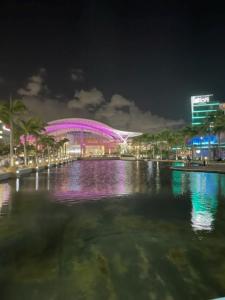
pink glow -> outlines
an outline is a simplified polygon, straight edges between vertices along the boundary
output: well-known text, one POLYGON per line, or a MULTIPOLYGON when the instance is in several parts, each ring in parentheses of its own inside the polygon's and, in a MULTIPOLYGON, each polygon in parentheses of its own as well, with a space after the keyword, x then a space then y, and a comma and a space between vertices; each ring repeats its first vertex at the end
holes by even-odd
MULTIPOLYGON (((45 128, 45 133, 52 135, 56 135, 62 133, 67 133, 77 131, 91 132, 96 134, 101 135, 109 139, 109 140, 113 140, 120 143, 124 142, 127 138, 137 136, 143 134, 141 133, 135 132, 121 131, 113 128, 105 124, 101 123, 97 121, 86 119, 74 118, 72 119, 68 119, 56 120, 48 123, 48 124, 45 128)), ((27 142, 31 144, 35 144, 36 138, 30 135, 27 138, 27 142)), ((25 137, 21 136, 19 141, 23 144, 24 142, 24 138, 25 137)))
POLYGON ((80 131, 85 131, 94 132, 105 136, 111 139, 117 140, 118 141, 123 142, 125 138, 130 137, 137 136, 141 134, 141 133, 123 131, 117 130, 107 125, 93 120, 75 118, 73 119, 65 119, 49 122, 46 128, 46 132, 50 134, 56 133, 59 132, 80 131))
POLYGON ((63 177, 63 181, 57 184, 57 189, 53 189, 53 193, 55 201, 64 202, 76 202, 82 200, 96 200, 107 197, 115 197, 121 195, 126 195, 132 193, 133 187, 131 183, 131 178, 130 165, 123 161, 117 160, 119 161, 103 161, 99 163, 94 161, 90 162, 76 162, 70 170, 69 176, 63 177), (87 170, 89 171, 87 176, 87 170))
MULTIPOLYGON (((27 135, 29 136, 26 136, 26 142, 29 144, 35 144, 36 140, 37 139, 33 136, 31 135, 27 135)), ((24 144, 24 139, 25 141, 24 136, 23 134, 20 138, 20 143, 23 144, 24 144)))

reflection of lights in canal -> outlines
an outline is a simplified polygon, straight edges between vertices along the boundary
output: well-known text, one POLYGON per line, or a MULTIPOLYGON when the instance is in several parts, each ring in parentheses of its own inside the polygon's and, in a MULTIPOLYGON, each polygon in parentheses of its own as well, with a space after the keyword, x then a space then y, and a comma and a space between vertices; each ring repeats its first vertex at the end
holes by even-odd
POLYGON ((191 220, 193 229, 194 231, 203 230, 210 231, 213 229, 213 225, 218 204, 219 184, 223 182, 219 177, 224 175, 222 175, 211 173, 206 173, 190 172, 190 173, 178 171, 172 171, 172 188, 174 196, 178 196, 183 195, 189 191, 190 193, 192 204, 191 220))
POLYGON ((5 214, 4 210, 6 210, 3 208, 8 208, 9 201, 11 190, 11 188, 9 184, 7 183, 1 183, 0 186, 0 215, 1 215, 5 214))
POLYGON ((35 177, 35 190, 37 191, 39 187, 39 174, 37 170, 35 177))
POLYGON ((155 178, 156 182, 156 191, 159 192, 160 190, 160 172, 159 163, 157 160, 156 165, 156 180, 155 178))
POLYGON ((218 204, 218 199, 219 175, 210 173, 190 173, 190 186, 192 202, 192 226, 195 231, 200 230, 206 230, 211 231, 213 228, 213 224, 218 204))
POLYGON ((16 192, 18 192, 20 188, 20 179, 18 176, 16 179, 16 192))
POLYGON ((58 201, 67 200, 76 201, 82 199, 96 199, 104 197, 111 197, 117 195, 125 195, 130 193, 137 188, 138 182, 132 185, 131 183, 134 178, 136 179, 140 167, 139 164, 141 162, 136 162, 135 167, 135 176, 132 177, 132 168, 133 164, 128 164, 121 160, 116 161, 101 161, 103 162, 95 161, 87 161, 77 162, 73 167, 69 169, 69 174, 65 177, 62 170, 58 175, 62 178, 62 184, 58 185, 56 190, 54 190, 54 195, 58 201))

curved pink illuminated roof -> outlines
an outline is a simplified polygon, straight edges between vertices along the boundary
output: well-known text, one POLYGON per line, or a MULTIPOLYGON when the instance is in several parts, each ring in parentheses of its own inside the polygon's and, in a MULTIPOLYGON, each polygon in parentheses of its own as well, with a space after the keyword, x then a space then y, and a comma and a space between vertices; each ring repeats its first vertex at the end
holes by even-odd
POLYGON ((56 135, 58 134, 71 132, 78 131, 90 132, 101 135, 105 136, 105 137, 120 141, 122 142, 123 141, 130 137, 134 137, 142 134, 143 133, 135 132, 123 131, 115 129, 103 123, 94 120, 79 118, 73 118, 71 119, 62 119, 49 122, 47 126, 45 128, 47 133, 56 135))

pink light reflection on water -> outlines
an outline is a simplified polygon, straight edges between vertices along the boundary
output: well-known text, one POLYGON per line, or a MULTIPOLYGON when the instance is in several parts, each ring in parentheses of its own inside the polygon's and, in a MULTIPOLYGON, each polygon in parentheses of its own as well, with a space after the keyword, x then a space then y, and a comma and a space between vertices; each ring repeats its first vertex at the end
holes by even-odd
POLYGON ((63 176, 63 180, 60 185, 57 186, 57 189, 54 189, 54 198, 56 198, 56 201, 66 201, 70 202, 82 200, 94 200, 105 197, 110 197, 129 194, 132 192, 132 188, 130 184, 130 179, 129 177, 131 173, 127 168, 126 162, 118 160, 119 161, 104 161, 100 163, 99 161, 94 162, 86 161, 76 162, 73 168, 70 169, 70 174, 67 174, 67 176, 63 176))

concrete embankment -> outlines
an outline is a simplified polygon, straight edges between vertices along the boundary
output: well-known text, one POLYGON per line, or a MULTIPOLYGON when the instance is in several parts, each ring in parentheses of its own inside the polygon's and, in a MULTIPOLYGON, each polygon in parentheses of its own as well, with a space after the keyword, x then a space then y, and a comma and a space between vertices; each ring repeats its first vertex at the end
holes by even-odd
POLYGON ((10 172, 6 172, 4 173, 0 173, 0 181, 3 181, 14 177, 12 176, 15 176, 15 174, 10 172))
POLYGON ((47 165, 41 165, 37 167, 17 168, 16 168, 12 171, 1 171, 0 169, 0 181, 2 181, 14 178, 21 176, 28 175, 32 173, 33 172, 39 171, 43 171, 45 169, 51 168, 56 166, 65 164, 74 161, 72 160, 68 160, 70 161, 66 161, 55 163, 54 163, 47 165))
POLYGON ((221 164, 214 164, 216 165, 211 164, 213 165, 201 166, 173 166, 169 168, 172 170, 180 171, 193 172, 201 172, 218 173, 225 174, 225 165, 221 164))

